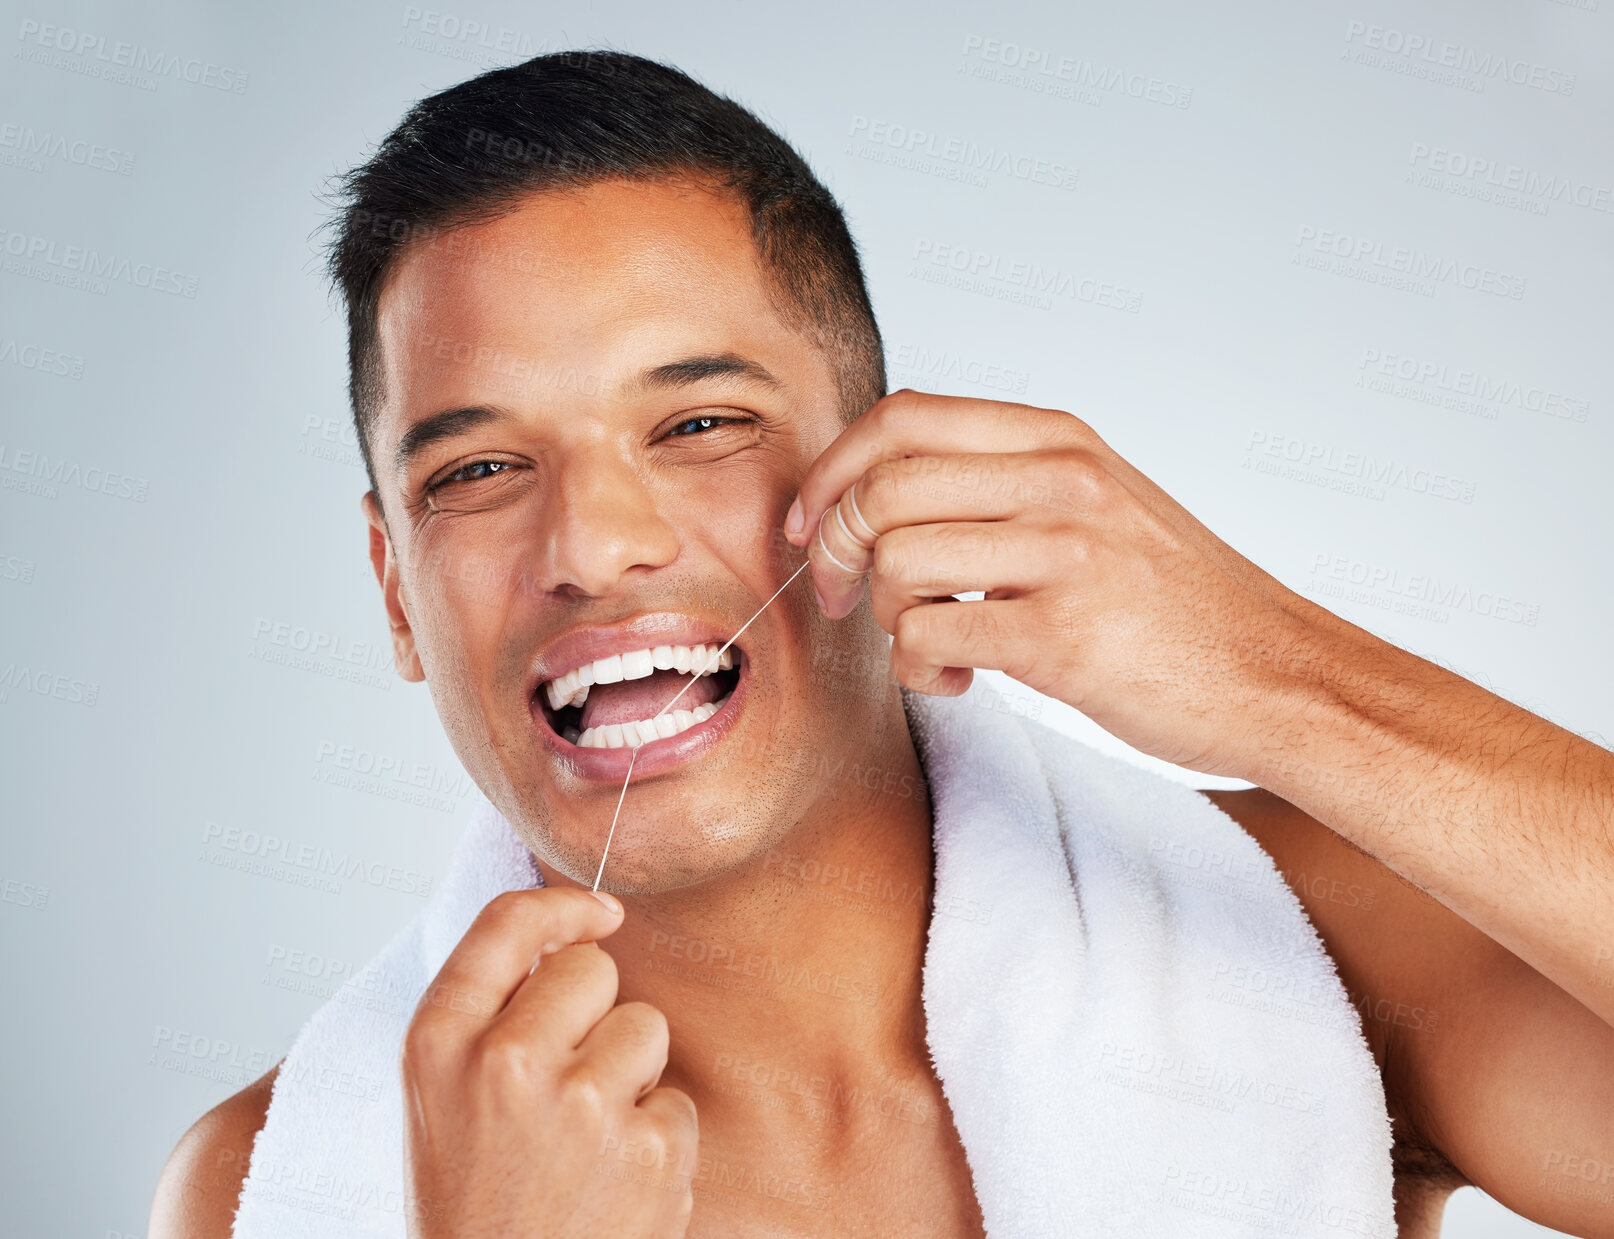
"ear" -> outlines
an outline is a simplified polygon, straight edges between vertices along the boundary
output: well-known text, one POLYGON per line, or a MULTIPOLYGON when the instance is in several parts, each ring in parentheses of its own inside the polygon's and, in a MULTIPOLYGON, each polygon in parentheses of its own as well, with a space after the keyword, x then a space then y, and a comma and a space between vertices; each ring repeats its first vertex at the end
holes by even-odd
POLYGON ((416 650, 414 637, 401 584, 397 563, 376 494, 373 490, 365 493, 361 500, 361 508, 369 526, 369 554, 373 569, 381 589, 391 631, 395 666, 400 676, 408 682, 424 682, 425 676, 416 650))

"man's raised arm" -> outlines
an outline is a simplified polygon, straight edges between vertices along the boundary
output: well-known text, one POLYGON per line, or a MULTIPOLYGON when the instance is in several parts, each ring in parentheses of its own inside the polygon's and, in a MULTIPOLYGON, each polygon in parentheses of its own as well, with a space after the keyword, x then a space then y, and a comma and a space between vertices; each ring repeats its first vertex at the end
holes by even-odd
POLYGON ((1290 801, 1427 892, 1611 1023, 1614 1015, 1614 754, 1347 622, 1297 594, 1238 554, 1115 452, 1084 422, 1060 410, 924 394, 905 389, 883 398, 837 439, 810 469, 786 523, 787 538, 810 549, 815 589, 831 617, 850 613, 867 581, 876 618, 893 636, 893 665, 901 682, 918 691, 955 695, 968 688, 972 668, 994 668, 1069 704, 1140 750, 1199 771, 1247 779, 1290 801), (973 589, 986 593, 978 603, 923 605, 973 589))

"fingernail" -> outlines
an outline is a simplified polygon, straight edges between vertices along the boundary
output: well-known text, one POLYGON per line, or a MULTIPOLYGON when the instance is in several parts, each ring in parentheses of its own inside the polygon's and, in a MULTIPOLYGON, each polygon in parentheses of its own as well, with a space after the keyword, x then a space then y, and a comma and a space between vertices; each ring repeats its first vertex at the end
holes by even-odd
POLYGON ((818 588, 815 583, 813 587, 813 593, 819 607, 822 612, 827 615, 829 614, 829 608, 818 588))
POLYGON ((595 890, 591 892, 598 900, 614 913, 618 915, 623 915, 623 906, 614 896, 604 891, 595 890))
POLYGON ((793 538, 800 535, 804 526, 804 516, 799 497, 793 501, 787 513, 784 527, 787 534, 793 538))

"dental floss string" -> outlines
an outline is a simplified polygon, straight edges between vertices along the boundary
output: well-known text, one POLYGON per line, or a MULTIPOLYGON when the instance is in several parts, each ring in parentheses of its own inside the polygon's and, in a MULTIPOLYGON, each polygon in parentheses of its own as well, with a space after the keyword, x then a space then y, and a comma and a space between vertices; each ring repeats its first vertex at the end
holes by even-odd
POLYGON ((597 892, 610 845, 625 796, 628 784, 640 745, 635 743, 630 753, 630 763, 621 790, 602 857, 592 889, 597 892))
MULTIPOLYGON (((748 627, 759 617, 808 566, 810 560, 805 560, 761 607, 715 654, 711 655, 704 667, 670 700, 650 719, 652 723, 668 711, 698 679, 700 675, 715 667, 719 658, 748 627)), ((592 890, 598 891, 601 879, 638 751, 646 741, 641 741, 633 745, 627 770, 592 890)))

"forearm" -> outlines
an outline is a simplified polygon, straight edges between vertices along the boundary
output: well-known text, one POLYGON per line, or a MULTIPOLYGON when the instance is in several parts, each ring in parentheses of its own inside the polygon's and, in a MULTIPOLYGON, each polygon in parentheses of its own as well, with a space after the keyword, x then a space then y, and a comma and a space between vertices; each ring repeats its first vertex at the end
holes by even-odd
POLYGON ((1614 754, 1455 675, 1325 613, 1306 622, 1318 635, 1269 696, 1281 704, 1261 736, 1244 777, 1283 797, 1419 886, 1614 1025, 1614 754))
POLYGON ((1410 880, 1614 1025, 1614 969, 1614 756, 1330 614, 1249 563, 1068 412, 925 394, 904 389, 879 400, 812 465, 786 518, 787 536, 807 552, 824 614, 848 616, 866 588, 875 619, 892 637, 892 670, 910 690, 954 694, 968 683, 964 668, 994 668, 1069 705, 1142 752, 1210 773, 1241 776, 1280 795, 1410 880), (982 591, 983 599, 958 606, 927 605, 943 592, 982 591))

